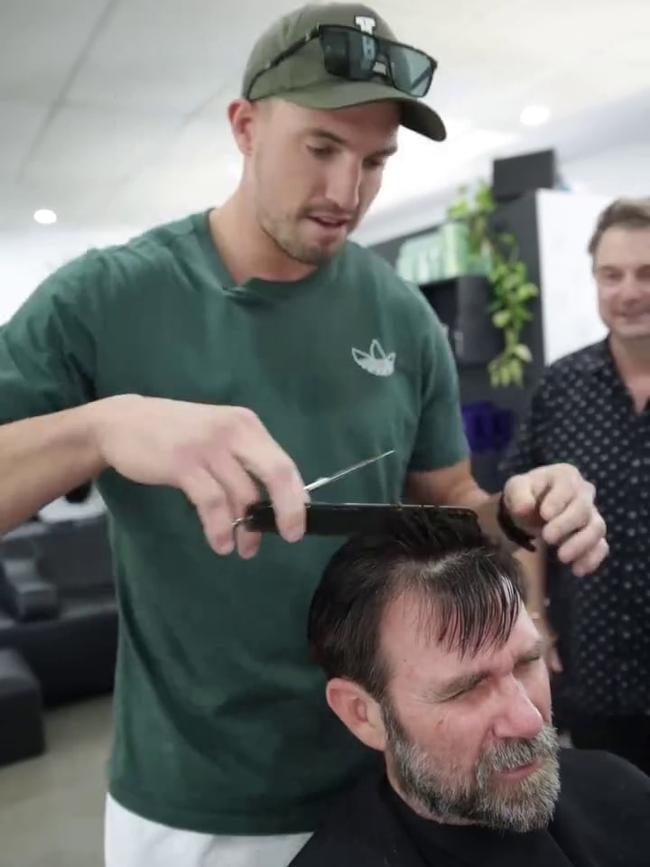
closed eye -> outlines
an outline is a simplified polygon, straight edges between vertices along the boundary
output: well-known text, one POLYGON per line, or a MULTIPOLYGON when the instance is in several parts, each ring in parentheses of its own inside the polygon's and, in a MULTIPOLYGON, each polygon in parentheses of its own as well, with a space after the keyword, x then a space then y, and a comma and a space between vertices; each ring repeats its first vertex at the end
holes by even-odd
POLYGON ((468 694, 474 689, 475 689, 476 685, 468 687, 452 695, 445 698, 444 701, 447 702, 452 701, 468 694))
POLYGON ((517 663, 516 668, 519 671, 524 671, 528 669, 533 667, 534 664, 542 659, 542 654, 540 653, 535 655, 521 660, 517 663))
POLYGON ((474 680, 469 682, 452 693, 443 698, 443 702, 453 701, 454 700, 467 695, 474 691, 480 685, 486 680, 482 677, 479 677, 474 680))
POLYGON ((308 146, 308 149, 313 156, 321 160, 325 160, 333 156, 334 152, 334 148, 327 146, 320 147, 316 146, 308 146))

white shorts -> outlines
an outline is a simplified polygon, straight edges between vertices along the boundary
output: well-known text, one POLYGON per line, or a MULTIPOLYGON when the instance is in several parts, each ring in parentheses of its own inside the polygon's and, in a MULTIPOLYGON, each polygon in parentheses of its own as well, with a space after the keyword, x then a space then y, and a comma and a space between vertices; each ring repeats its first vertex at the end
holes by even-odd
POLYGON ((141 817, 129 811, 107 795, 105 818, 105 853, 106 867, 185 867, 286 867, 310 837, 310 833, 270 836, 216 836, 169 827, 141 817))

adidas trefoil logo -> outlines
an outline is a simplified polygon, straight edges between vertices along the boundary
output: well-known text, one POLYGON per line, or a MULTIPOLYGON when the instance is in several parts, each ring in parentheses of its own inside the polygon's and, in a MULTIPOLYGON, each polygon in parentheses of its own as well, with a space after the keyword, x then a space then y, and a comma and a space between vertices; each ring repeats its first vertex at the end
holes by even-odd
POLYGON ((395 365, 396 353, 392 352, 387 355, 377 339, 372 339, 369 353, 352 347, 352 355, 354 360, 361 368, 374 375, 383 377, 387 377, 393 374, 395 365))

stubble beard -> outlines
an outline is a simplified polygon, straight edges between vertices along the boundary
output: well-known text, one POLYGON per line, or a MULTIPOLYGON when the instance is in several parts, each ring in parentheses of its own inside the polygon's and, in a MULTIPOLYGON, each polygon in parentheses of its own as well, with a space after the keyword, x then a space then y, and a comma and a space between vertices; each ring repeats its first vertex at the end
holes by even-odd
POLYGON ((388 737, 388 749, 395 778, 402 793, 417 812, 442 821, 464 820, 496 830, 522 832, 546 828, 552 818, 560 789, 557 733, 551 724, 546 724, 535 738, 504 741, 484 754, 474 768, 471 783, 460 777, 460 772, 446 769, 446 774, 434 767, 429 755, 409 739, 392 710, 384 707, 383 711, 388 737), (498 780, 499 771, 516 768, 534 761, 540 761, 540 766, 522 779, 508 783, 498 780))
POLYGON ((273 217, 268 211, 260 209, 258 213, 258 221, 262 230, 287 256, 296 261, 306 265, 320 266, 330 260, 341 248, 347 238, 347 234, 337 245, 324 246, 314 242, 308 243, 300 238, 299 229, 302 219, 308 216, 300 214, 294 218, 288 217, 273 217))

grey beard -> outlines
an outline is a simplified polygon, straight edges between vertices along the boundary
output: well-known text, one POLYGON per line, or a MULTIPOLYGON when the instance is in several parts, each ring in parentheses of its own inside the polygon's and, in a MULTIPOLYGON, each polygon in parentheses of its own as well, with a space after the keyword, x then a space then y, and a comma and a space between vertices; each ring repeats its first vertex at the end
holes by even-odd
POLYGON ((423 812, 442 821, 461 819, 496 830, 522 832, 546 828, 552 818, 560 789, 557 733, 552 725, 546 724, 537 736, 531 740, 513 739, 502 743, 485 753, 476 765, 472 784, 448 781, 431 767, 431 761, 423 750, 409 741, 393 712, 384 708, 384 719, 388 733, 388 750, 392 758, 394 776, 403 795, 423 812), (496 772, 518 767, 535 759, 541 760, 541 767, 517 783, 511 784, 507 789, 494 786, 493 781, 496 772))

